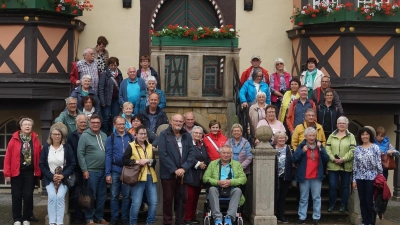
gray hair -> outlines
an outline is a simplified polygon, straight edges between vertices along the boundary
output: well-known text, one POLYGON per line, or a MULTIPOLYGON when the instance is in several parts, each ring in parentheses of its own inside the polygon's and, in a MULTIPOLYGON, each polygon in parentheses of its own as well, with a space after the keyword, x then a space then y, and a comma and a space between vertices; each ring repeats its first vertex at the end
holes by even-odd
POLYGON ((79 117, 83 116, 86 120, 88 120, 86 115, 82 113, 80 114, 78 114, 75 119, 76 124, 77 123, 79 118, 79 117))
POLYGON ((307 116, 305 115, 309 112, 313 112, 314 114, 315 115, 316 115, 316 111, 312 108, 307 108, 305 111, 304 115, 307 116))
POLYGON ((91 75, 86 74, 81 77, 81 81, 82 81, 87 78, 88 79, 92 80, 92 79, 91 75))
POLYGON ((195 125, 194 127, 193 125, 192 131, 196 129, 200 130, 203 134, 204 133, 203 128, 199 126, 195 125))
POLYGON ((132 68, 136 70, 136 67, 134 66, 129 66, 127 70, 128 72, 130 68, 131 69, 132 68))
POLYGON ((344 123, 349 124, 349 122, 348 118, 344 116, 340 116, 337 120, 337 124, 338 123, 341 121, 346 122, 344 123))
POLYGON ((20 127, 22 127, 23 122, 26 121, 30 122, 33 128, 34 123, 33 119, 26 117, 24 118, 22 118, 19 122, 20 127))
POLYGON ((221 153, 223 148, 225 148, 229 149, 231 153, 233 152, 232 147, 233 146, 228 145, 224 145, 219 148, 219 152, 221 153))
POLYGON ((232 133, 235 128, 239 128, 241 131, 242 133, 243 131, 243 127, 238 123, 236 123, 232 125, 231 132, 232 133))
POLYGON ((262 95, 263 96, 266 98, 266 93, 262 92, 264 91, 259 91, 258 93, 257 91, 256 98, 257 98, 262 95))
POLYGON ((83 56, 85 56, 88 52, 90 50, 94 51, 94 49, 89 47, 85 48, 83 52, 83 56))
POLYGON ((274 142, 277 142, 278 138, 282 136, 284 136, 286 141, 288 140, 288 137, 286 133, 287 132, 280 131, 276 132, 273 136, 274 142))
POLYGON ((157 81, 155 77, 153 76, 149 76, 147 80, 146 79, 145 83, 147 87, 149 81, 154 81, 157 86, 157 81))
POLYGON ((185 119, 186 117, 186 115, 191 114, 192 114, 195 119, 195 114, 194 113, 190 111, 191 112, 186 112, 183 116, 185 119))
POLYGON ((274 72, 277 72, 276 67, 276 63, 280 62, 281 63, 284 65, 283 72, 287 72, 287 68, 286 70, 285 64, 282 58, 278 58, 276 59, 274 64, 275 64, 274 70, 276 71, 274 72))
POLYGON ((305 138, 308 134, 316 134, 316 129, 312 127, 307 127, 304 132, 304 134, 305 138))
POLYGON ((326 75, 322 77, 321 80, 324 78, 328 78, 327 79, 330 83, 330 77, 326 75))
POLYGON ((261 68, 254 68, 253 71, 252 75, 250 76, 252 76, 252 80, 256 80, 255 79, 259 72, 262 72, 261 68))
POLYGON ((72 96, 69 97, 65 99, 66 104, 67 104, 72 100, 78 101, 76 100, 78 99, 72 96))

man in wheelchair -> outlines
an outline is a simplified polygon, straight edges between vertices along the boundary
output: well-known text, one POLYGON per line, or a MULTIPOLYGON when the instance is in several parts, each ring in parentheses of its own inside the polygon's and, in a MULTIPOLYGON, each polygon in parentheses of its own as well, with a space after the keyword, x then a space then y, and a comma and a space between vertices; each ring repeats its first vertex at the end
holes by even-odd
POLYGON ((210 163, 203 177, 203 182, 209 184, 208 197, 212 215, 216 225, 232 225, 232 221, 236 221, 236 214, 238 206, 244 203, 244 197, 239 186, 246 184, 247 180, 246 176, 241 165, 238 161, 232 160, 232 149, 230 145, 225 145, 220 148, 220 159, 215 160, 210 163), (223 216, 220 209, 219 198, 230 198, 228 210, 224 219, 224 223, 222 223, 223 216))

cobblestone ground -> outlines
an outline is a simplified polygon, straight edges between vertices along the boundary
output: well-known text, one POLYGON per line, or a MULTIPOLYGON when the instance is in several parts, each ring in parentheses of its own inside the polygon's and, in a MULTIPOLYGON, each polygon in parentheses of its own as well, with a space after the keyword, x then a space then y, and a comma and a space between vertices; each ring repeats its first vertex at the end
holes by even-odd
MULTIPOLYGON (((11 194, 0 193, 0 225, 13 225, 12 215, 11 210, 11 194)), ((400 224, 400 202, 390 201, 388 205, 384 220, 380 221, 376 224, 385 225, 391 225, 400 224)), ((34 201, 35 207, 34 211, 35 215, 39 220, 39 222, 31 222, 32 225, 44 225, 44 219, 47 213, 46 201, 41 201, 39 194, 34 194, 34 201)), ((247 221, 244 221, 246 225, 251 224, 247 221)), ((198 219, 201 220, 200 215, 202 214, 197 214, 199 215, 198 219)), ((143 223, 138 223, 141 224, 143 223)))

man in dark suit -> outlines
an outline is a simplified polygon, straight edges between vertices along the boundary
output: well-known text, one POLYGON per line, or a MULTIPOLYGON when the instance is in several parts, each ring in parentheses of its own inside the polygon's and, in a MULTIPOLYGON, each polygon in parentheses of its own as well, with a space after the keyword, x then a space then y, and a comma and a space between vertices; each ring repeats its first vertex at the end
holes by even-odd
POLYGON ((172 224, 172 201, 175 205, 175 210, 176 220, 177 222, 180 214, 181 221, 177 223, 181 225, 184 221, 187 196, 187 183, 192 182, 192 178, 191 169, 195 160, 193 148, 194 147, 191 135, 183 127, 184 120, 182 115, 176 114, 172 118, 172 123, 167 129, 161 132, 157 141, 160 159, 160 174, 163 191, 163 224, 168 225, 172 224), (183 185, 179 182, 183 179, 183 185), (181 209, 179 213, 179 208, 181 209))

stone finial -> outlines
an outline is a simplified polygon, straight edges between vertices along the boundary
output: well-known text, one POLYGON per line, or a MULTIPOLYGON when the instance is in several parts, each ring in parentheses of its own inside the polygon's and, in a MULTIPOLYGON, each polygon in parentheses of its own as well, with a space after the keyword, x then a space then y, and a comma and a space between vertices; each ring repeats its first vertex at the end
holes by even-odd
POLYGON ((256 129, 256 131, 255 135, 257 139, 261 142, 267 142, 271 141, 273 133, 272 129, 268 126, 267 126, 263 125, 265 126, 260 126, 260 127, 256 129))

